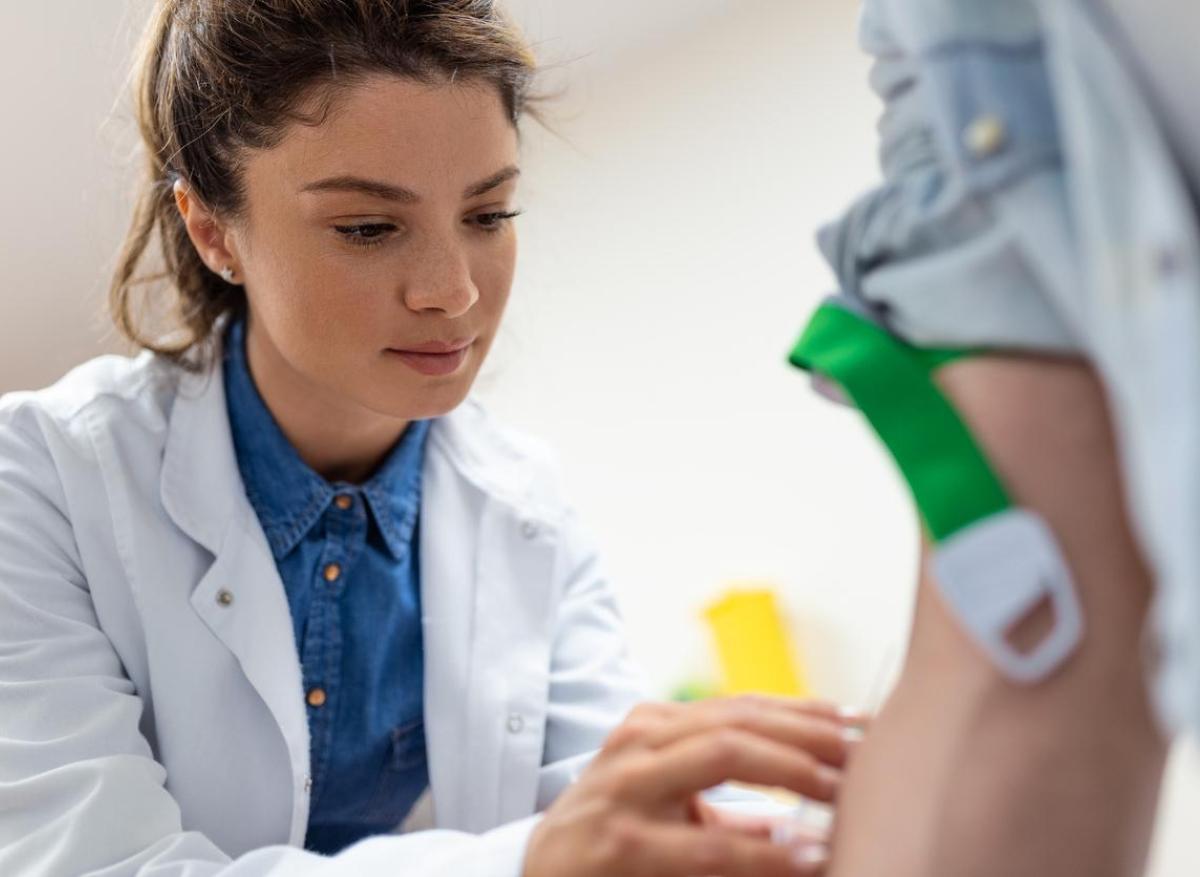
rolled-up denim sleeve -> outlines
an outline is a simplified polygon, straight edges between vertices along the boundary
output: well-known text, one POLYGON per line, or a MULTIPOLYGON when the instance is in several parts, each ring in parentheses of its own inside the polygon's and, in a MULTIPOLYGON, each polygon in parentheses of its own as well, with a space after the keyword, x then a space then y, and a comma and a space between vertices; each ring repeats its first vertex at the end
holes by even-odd
MULTIPOLYGON (((869 82, 885 106, 878 128, 883 182, 819 232, 818 244, 836 275, 843 295, 870 309, 891 331, 915 344, 1071 352, 1079 345, 1056 306, 1054 284, 1070 271, 1057 271, 1071 259, 1065 227, 1042 240, 1029 236, 1025 220, 1034 214, 1039 222, 1062 214, 1062 168, 1055 113, 1037 17, 1009 16, 998 29, 970 15, 971 1, 955 4, 958 18, 930 8, 936 0, 866 0, 861 15, 860 44, 874 60, 869 82), (940 28, 916 27, 897 18, 939 15, 940 28)), ((1021 4, 987 0, 993 7, 1021 4)))

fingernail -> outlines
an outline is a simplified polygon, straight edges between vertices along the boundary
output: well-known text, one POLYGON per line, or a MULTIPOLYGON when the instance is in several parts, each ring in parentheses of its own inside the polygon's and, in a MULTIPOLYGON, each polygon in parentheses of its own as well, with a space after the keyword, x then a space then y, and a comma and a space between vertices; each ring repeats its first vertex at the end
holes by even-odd
POLYGON ((843 730, 842 735, 844 741, 852 748, 861 743, 865 738, 865 733, 861 728, 853 727, 848 727, 843 730))
POLYGON ((828 789, 831 794, 836 793, 840 787, 842 778, 841 772, 833 768, 826 765, 822 765, 817 768, 816 773, 822 784, 828 789))
POLYGON ((838 710, 838 715, 843 721, 854 724, 860 724, 869 721, 869 715, 863 710, 851 707, 840 707, 838 710))
POLYGON ((829 851, 827 846, 810 844, 796 848, 792 855, 792 862, 796 867, 799 874, 808 874, 812 873, 829 863, 829 851))
MULTIPOLYGON (((776 845, 783 846, 791 846, 814 841, 800 822, 798 817, 793 817, 777 823, 772 827, 771 836, 771 842, 776 845)), ((796 811, 802 813, 802 808, 796 811)))

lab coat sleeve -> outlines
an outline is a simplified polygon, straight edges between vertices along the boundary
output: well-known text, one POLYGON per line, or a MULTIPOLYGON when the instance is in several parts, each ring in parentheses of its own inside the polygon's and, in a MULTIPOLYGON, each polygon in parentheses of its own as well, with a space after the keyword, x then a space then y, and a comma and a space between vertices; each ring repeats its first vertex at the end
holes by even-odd
MULTIPOLYGON (((62 441, 48 440, 35 415, 24 416, 11 405, 0 405, 0 873, 9 877, 324 877, 463 877, 520 877, 526 842, 537 818, 515 822, 479 836, 443 831, 369 838, 329 858, 288 846, 263 847, 233 860, 202 834, 183 829, 179 807, 165 788, 165 771, 138 727, 143 705, 98 619, 82 569, 68 505, 55 464, 56 454, 70 453, 62 441)), ((564 657, 562 686, 579 688, 588 684, 577 676, 588 668, 579 651, 589 645, 604 646, 608 615, 602 601, 595 609, 570 609, 592 619, 564 657)), ((566 724, 600 722, 587 709, 558 720, 566 724)))
POLYGON ((645 680, 629 656, 622 618, 612 588, 602 569, 597 550, 573 511, 567 512, 562 527, 561 592, 552 647, 543 767, 539 782, 537 809, 545 809, 584 769, 593 756, 634 705, 647 699, 645 680))
MULTIPOLYGON (((539 788, 538 809, 543 810, 584 770, 608 736, 635 704, 649 699, 647 683, 629 655, 621 617, 613 592, 602 570, 596 550, 572 513, 564 530, 566 569, 565 589, 559 609, 552 660, 544 767, 539 788)), ((765 794, 723 784, 705 792, 705 800, 723 810, 762 817, 792 814, 794 806, 781 804, 765 794)))

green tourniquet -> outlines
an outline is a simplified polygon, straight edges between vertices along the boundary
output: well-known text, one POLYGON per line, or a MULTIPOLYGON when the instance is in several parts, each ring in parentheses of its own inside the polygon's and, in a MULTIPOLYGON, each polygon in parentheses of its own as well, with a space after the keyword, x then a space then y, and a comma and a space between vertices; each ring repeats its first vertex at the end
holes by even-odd
POLYGON ((960 417, 931 378, 934 369, 970 354, 966 351, 941 350, 923 351, 899 341, 867 319, 835 305, 825 305, 817 310, 789 359, 794 366, 824 375, 839 384, 864 414, 895 459, 912 492, 927 527, 936 543, 943 541, 968 526, 1012 507, 1007 493, 960 417))

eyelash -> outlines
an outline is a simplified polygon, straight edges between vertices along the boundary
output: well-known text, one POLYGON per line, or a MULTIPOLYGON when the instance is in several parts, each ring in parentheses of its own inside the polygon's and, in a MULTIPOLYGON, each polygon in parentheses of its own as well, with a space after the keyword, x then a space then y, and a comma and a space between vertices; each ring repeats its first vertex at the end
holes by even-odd
POLYGON ((383 232, 395 230, 396 226, 389 223, 364 223, 345 226, 334 226, 335 230, 349 243, 353 245, 370 247, 383 242, 383 232))
POLYGON ((504 224, 516 218, 521 215, 522 211, 517 210, 515 211, 498 211, 477 215, 474 219, 479 220, 486 219, 491 220, 496 224, 489 226, 480 225, 481 229, 489 233, 494 233, 500 230, 504 224))
MULTIPOLYGON (((335 230, 349 243, 354 246, 369 248, 380 245, 387 240, 384 232, 396 230, 396 225, 389 223, 365 223, 345 226, 334 226, 335 230)), ((475 224, 486 234, 495 234, 502 230, 504 224, 520 216, 522 211, 496 211, 474 216, 475 224), (479 220, 486 220, 493 224, 483 225, 479 220)))

